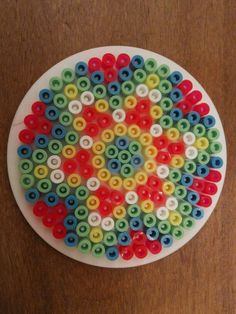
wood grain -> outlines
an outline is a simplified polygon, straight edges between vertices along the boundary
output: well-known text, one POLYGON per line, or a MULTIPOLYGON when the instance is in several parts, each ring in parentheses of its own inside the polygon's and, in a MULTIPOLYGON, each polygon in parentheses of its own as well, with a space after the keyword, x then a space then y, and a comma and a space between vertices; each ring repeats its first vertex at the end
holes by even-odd
POLYGON ((236 66, 235 55, 236 43, 235 39, 236 1, 229 0, 181 0, 143 1, 125 0, 41 1, 40 0, 0 1, 2 48, 0 53, 1 71, 0 105, 1 115, 1 139, 0 143, 1 155, 1 188, 0 299, 0 312, 5 314, 44 313, 72 313, 91 314, 96 313, 135 314, 144 313, 219 314, 236 314, 236 254, 235 249, 236 227, 236 204, 235 171, 236 139, 235 135, 236 111, 235 98, 236 66), (62 59, 77 52, 90 48, 105 45, 125 45, 141 47, 160 53, 174 60, 185 68, 202 83, 215 103, 224 125, 228 147, 228 169, 224 189, 215 211, 202 231, 188 244, 176 253, 161 261, 142 267, 124 270, 101 269, 81 264, 66 257, 51 248, 38 237, 25 221, 14 200, 7 177, 6 162, 6 149, 8 132, 15 112, 21 100, 34 81, 49 68, 62 59))

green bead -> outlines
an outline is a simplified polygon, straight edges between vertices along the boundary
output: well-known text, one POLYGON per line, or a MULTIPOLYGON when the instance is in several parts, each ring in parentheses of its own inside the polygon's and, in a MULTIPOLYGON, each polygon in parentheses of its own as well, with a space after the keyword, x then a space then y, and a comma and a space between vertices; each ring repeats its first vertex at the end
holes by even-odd
POLYGON ((179 185, 175 187, 174 195, 178 198, 183 199, 186 197, 187 193, 187 191, 185 187, 180 185, 179 185))
POLYGON ((83 239, 79 242, 78 247, 79 251, 83 253, 87 253, 91 251, 92 245, 90 240, 86 239, 83 239))
POLYGON ((85 77, 81 77, 77 80, 77 84, 76 84, 79 91, 82 92, 89 90, 91 85, 89 78, 85 77))
POLYGON ((168 77, 170 73, 170 69, 168 65, 163 64, 159 66, 157 70, 157 73, 161 79, 167 78, 168 77))
POLYGON ((94 85, 93 91, 94 97, 97 99, 101 99, 105 98, 107 93, 106 88, 104 85, 100 84, 99 84, 95 86, 94 85))
POLYGON ((209 148, 208 146, 208 151, 213 154, 217 154, 221 152, 222 150, 222 145, 221 143, 216 141, 217 142, 214 142, 210 143, 209 148))
POLYGON ((135 86, 133 82, 131 81, 126 81, 122 83, 121 86, 121 90, 123 94, 124 95, 126 96, 131 95, 133 94, 135 90, 135 86))
POLYGON ((132 154, 136 154, 141 152, 142 147, 140 143, 136 141, 131 141, 128 148, 130 153, 132 154))
POLYGON ((182 224, 185 229, 191 229, 193 228, 195 224, 195 220, 191 217, 186 217, 184 218, 183 219, 182 224))
POLYGON ((140 84, 145 82, 147 76, 145 71, 142 69, 136 69, 133 74, 133 81, 134 79, 135 83, 140 84))
POLYGON ((78 132, 72 131, 70 131, 66 134, 65 139, 66 143, 70 145, 74 145, 78 143, 79 137, 77 133, 78 132))
POLYGON ((212 128, 208 130, 207 133, 207 137, 209 140, 210 141, 214 141, 218 139, 220 135, 220 134, 219 130, 215 128, 212 128))
POLYGON ((66 108, 68 104, 68 101, 65 95, 63 94, 56 94, 53 99, 54 104, 57 108, 62 109, 66 108))
POLYGON ((171 223, 170 225, 169 221, 165 220, 161 221, 160 220, 157 224, 157 227, 160 233, 164 234, 168 234, 170 232, 171 228, 171 223))
POLYGON ((201 124, 198 124, 194 126, 192 130, 193 132, 196 137, 201 137, 205 135, 206 130, 205 126, 201 124))
POLYGON ((184 133, 188 131, 189 131, 190 127, 190 124, 188 120, 186 119, 180 119, 177 124, 177 126, 178 130, 182 133, 184 133))
POLYGON ((192 210, 192 205, 188 202, 182 202, 178 207, 178 211, 183 215, 187 216, 191 214, 192 210))
POLYGON ((174 183, 176 183, 180 181, 181 179, 181 171, 178 169, 172 169, 171 171, 170 169, 169 177, 170 181, 174 183))
POLYGON ((63 145, 61 141, 54 139, 56 140, 50 140, 49 145, 48 143, 48 148, 51 153, 54 154, 58 154, 62 151, 63 145))
POLYGON ((171 117, 167 115, 163 115, 160 119, 160 123, 161 127, 165 129, 169 129, 173 124, 173 121, 171 117))
POLYGON ((20 183, 21 185, 24 189, 28 189, 32 187, 34 184, 35 180, 33 175, 28 174, 25 174, 21 175, 20 179, 20 183))
POLYGON ((127 163, 131 160, 131 156, 130 152, 126 150, 123 150, 118 153, 118 158, 121 163, 127 163))
POLYGON ((33 169, 33 164, 31 160, 26 159, 22 159, 22 161, 21 159, 18 166, 21 173, 25 174, 30 173, 33 169))
POLYGON ((148 58, 148 60, 147 58, 144 64, 144 67, 147 73, 153 73, 157 71, 158 66, 156 60, 152 58, 148 58))
POLYGON ((197 160, 200 164, 205 165, 209 163, 210 159, 210 155, 205 151, 201 151, 198 153, 197 160))
POLYGON ((62 82, 61 78, 57 77, 52 77, 49 82, 50 89, 55 93, 57 93, 61 91, 63 87, 63 80, 62 82))
POLYGON ((56 192, 59 197, 64 198, 69 195, 70 191, 70 189, 69 185, 65 183, 63 183, 59 184, 56 188, 56 192))
POLYGON ((79 205, 75 210, 74 214, 75 216, 78 220, 83 220, 87 218, 89 213, 89 212, 86 206, 82 205, 79 205))
POLYGON ((100 257, 104 255, 105 253, 105 248, 103 244, 99 243, 95 244, 94 244, 92 248, 92 255, 95 257, 100 257))
POLYGON ((182 238, 183 238, 184 234, 184 231, 182 227, 180 226, 175 226, 177 227, 173 227, 171 231, 171 233, 174 239, 178 240, 182 238))
POLYGON ((188 173, 193 174, 196 170, 197 167, 195 162, 190 160, 186 160, 184 166, 184 170, 188 173))
POLYGON ((47 193, 51 191, 52 187, 52 182, 48 179, 43 179, 39 180, 37 184, 37 188, 39 191, 39 192, 43 193, 47 193))
POLYGON ((115 232, 111 231, 107 232, 104 235, 103 241, 106 246, 112 246, 117 244, 117 238, 115 232))
POLYGON ((33 161, 38 164, 41 164, 46 162, 48 156, 47 155, 46 151, 42 149, 37 149, 33 151, 32 156, 33 161))
POLYGON ((86 222, 82 222, 84 221, 80 222, 79 222, 76 228, 76 234, 77 232, 78 236, 83 237, 85 237, 89 235, 90 229, 90 225, 86 222))
POLYGON ((89 195, 89 191, 87 187, 81 185, 81 186, 78 187, 75 191, 75 195, 78 199, 79 200, 85 200, 87 199, 89 195))
POLYGON ((62 80, 67 84, 72 83, 75 79, 75 73, 72 69, 68 68, 67 68, 63 70, 61 76, 62 76, 62 80))
POLYGON ((117 109, 122 108, 122 97, 118 96, 119 95, 115 95, 111 97, 110 96, 109 102, 109 106, 113 109, 117 109))
POLYGON ((126 177, 130 177, 131 176, 134 174, 134 168, 129 164, 125 164, 123 165, 122 165, 120 173, 122 176, 126 178, 126 177))
POLYGON ((158 87, 159 91, 164 95, 166 95, 170 93, 172 89, 172 85, 170 81, 166 80, 161 80, 158 87))
POLYGON ((65 112, 67 111, 63 112, 62 112, 59 117, 59 121, 63 126, 67 126, 71 125, 73 121, 73 117, 71 113, 69 112, 65 112))
POLYGON ((116 158, 118 154, 118 152, 119 152, 117 147, 116 146, 111 144, 112 145, 108 145, 106 148, 105 152, 105 156, 108 158, 116 158))
POLYGON ((154 227, 156 224, 157 220, 156 216, 152 215, 154 214, 149 213, 149 214, 144 215, 143 220, 144 225, 149 228, 152 227, 154 227))
POLYGON ((118 219, 115 224, 115 226, 118 232, 123 232, 128 230, 129 229, 129 225, 128 221, 124 218, 120 219, 118 219))
POLYGON ((131 205, 129 205, 127 209, 127 212, 129 216, 133 218, 134 217, 139 217, 141 213, 141 210, 139 205, 135 204, 131 205))
POLYGON ((173 105, 173 101, 168 97, 163 97, 160 102, 160 106, 163 110, 164 111, 170 111, 172 109, 173 105))

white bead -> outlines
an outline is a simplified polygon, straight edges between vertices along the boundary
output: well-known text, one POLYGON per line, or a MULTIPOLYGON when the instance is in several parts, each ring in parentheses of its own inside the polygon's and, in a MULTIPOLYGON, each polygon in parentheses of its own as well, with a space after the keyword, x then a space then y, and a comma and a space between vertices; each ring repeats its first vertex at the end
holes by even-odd
POLYGON ((85 135, 81 137, 79 142, 81 147, 81 148, 85 149, 89 149, 91 148, 93 144, 93 140, 90 136, 86 135, 85 135))
POLYGON ((137 84, 136 90, 136 94, 137 96, 142 98, 147 96, 149 91, 147 86, 144 84, 139 84, 138 86, 137 84))
POLYGON ((93 213, 90 213, 88 217, 88 221, 89 225, 95 227, 95 226, 99 226, 101 222, 102 218, 101 220, 101 216, 100 214, 96 212, 91 212, 93 213))
POLYGON ((88 189, 91 191, 96 191, 100 186, 100 182, 96 177, 92 177, 88 179, 86 184, 88 189))
POLYGON ((153 137, 158 137, 162 135, 163 131, 162 127, 158 124, 153 124, 150 129, 150 132, 153 137))
POLYGON ((164 165, 160 165, 159 167, 158 165, 157 172, 157 176, 162 179, 167 178, 169 174, 169 170, 168 166, 164 165))
POLYGON ((138 199, 138 196, 136 192, 132 191, 128 192, 127 192, 125 196, 125 201, 129 204, 133 204, 137 203, 138 199))
POLYGON ((152 91, 151 89, 148 95, 149 98, 152 103, 157 103, 161 100, 162 96, 161 92, 160 91, 156 89, 152 89, 152 91))
POLYGON ((185 155, 187 159, 193 160, 193 159, 197 158, 198 154, 198 152, 197 148, 196 148, 192 146, 188 146, 185 151, 185 155))
POLYGON ((190 132, 186 132, 183 136, 183 140, 186 145, 193 145, 196 139, 195 135, 193 134, 195 133, 190 132))
POLYGON ((68 109, 70 113, 71 112, 73 114, 79 114, 82 110, 82 105, 80 101, 76 100, 72 100, 68 105, 68 109))
POLYGON ((52 182, 58 184, 63 182, 65 177, 64 173, 63 171, 59 169, 56 169, 52 171, 50 175, 50 178, 52 182))
POLYGON ((124 110, 122 109, 117 109, 113 111, 112 116, 114 121, 118 123, 121 122, 123 122, 125 120, 126 114, 124 110))
POLYGON ((89 91, 85 91, 81 94, 80 99, 80 100, 83 105, 92 105, 94 103, 95 99, 93 93, 89 91))
POLYGON ((115 226, 114 220, 110 217, 106 217, 102 220, 101 225, 102 229, 106 231, 112 231, 110 230, 114 229, 114 224, 115 226))
POLYGON ((166 203, 166 208, 170 210, 175 210, 178 206, 178 201, 175 197, 171 196, 172 197, 167 198, 166 203))
POLYGON ((56 169, 60 167, 61 163, 61 158, 59 156, 55 155, 51 155, 47 160, 47 164, 50 169, 56 169))
POLYGON ((156 217, 160 220, 166 220, 169 216, 169 210, 165 207, 161 207, 157 209, 156 212, 156 217))

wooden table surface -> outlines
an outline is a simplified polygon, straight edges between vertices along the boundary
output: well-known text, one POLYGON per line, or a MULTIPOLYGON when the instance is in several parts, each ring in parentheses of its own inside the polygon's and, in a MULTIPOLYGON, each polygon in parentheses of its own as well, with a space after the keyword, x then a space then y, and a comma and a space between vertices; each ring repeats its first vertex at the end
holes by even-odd
POLYGON ((0 54, 1 70, 0 106, 1 114, 1 203, 0 258, 0 314, 69 313, 91 314, 95 313, 136 314, 142 313, 213 314, 236 314, 236 253, 235 249, 236 229, 236 204, 235 171, 236 141, 235 132, 236 114, 235 93, 236 71, 235 38, 236 2, 228 0, 200 0, 196 1, 184 0, 180 1, 170 0, 154 1, 150 0, 136 1, 131 0, 63 1, 17 0, 19 1, 1 1, 0 6, 1 13, 0 26, 2 45, 0 54), (145 48, 163 54, 184 67, 203 85, 213 100, 221 117, 226 134, 228 151, 228 169, 224 189, 216 208, 203 230, 188 244, 172 255, 162 260, 146 266, 125 270, 103 269, 85 265, 67 258, 53 249, 37 236, 24 219, 14 200, 7 177, 6 160, 6 148, 9 129, 16 110, 21 100, 34 81, 55 63, 75 53, 89 48, 107 45, 125 45, 145 48))

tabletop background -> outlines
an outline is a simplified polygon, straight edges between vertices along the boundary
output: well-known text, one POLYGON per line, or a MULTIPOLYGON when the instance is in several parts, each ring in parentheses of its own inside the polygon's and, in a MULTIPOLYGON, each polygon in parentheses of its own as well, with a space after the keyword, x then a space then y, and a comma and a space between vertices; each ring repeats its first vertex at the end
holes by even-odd
POLYGON ((98 313, 131 314, 148 313, 215 314, 222 313, 231 314, 236 313, 236 253, 235 249, 236 227, 236 208, 235 172, 236 140, 235 135, 236 111, 235 98, 236 64, 235 55, 236 43, 235 38, 236 2, 232 0, 199 1, 181 0, 140 1, 128 0, 106 0, 61 1, 17 0, 0 2, 0 36, 2 40, 0 55, 1 70, 0 81, 1 138, 0 145, 1 182, 0 279, 0 312, 4 314, 44 313, 89 314, 98 313), (213 100, 220 115, 225 130, 228 150, 228 164, 226 180, 222 195, 214 212, 205 226, 193 240, 171 256, 149 265, 131 269, 102 269, 82 264, 62 255, 47 245, 28 225, 19 210, 13 197, 7 177, 6 160, 6 148, 9 129, 16 110, 24 95, 31 86, 46 70, 59 61, 77 52, 98 46, 123 45, 145 48, 162 54, 184 67, 202 84, 213 100))

